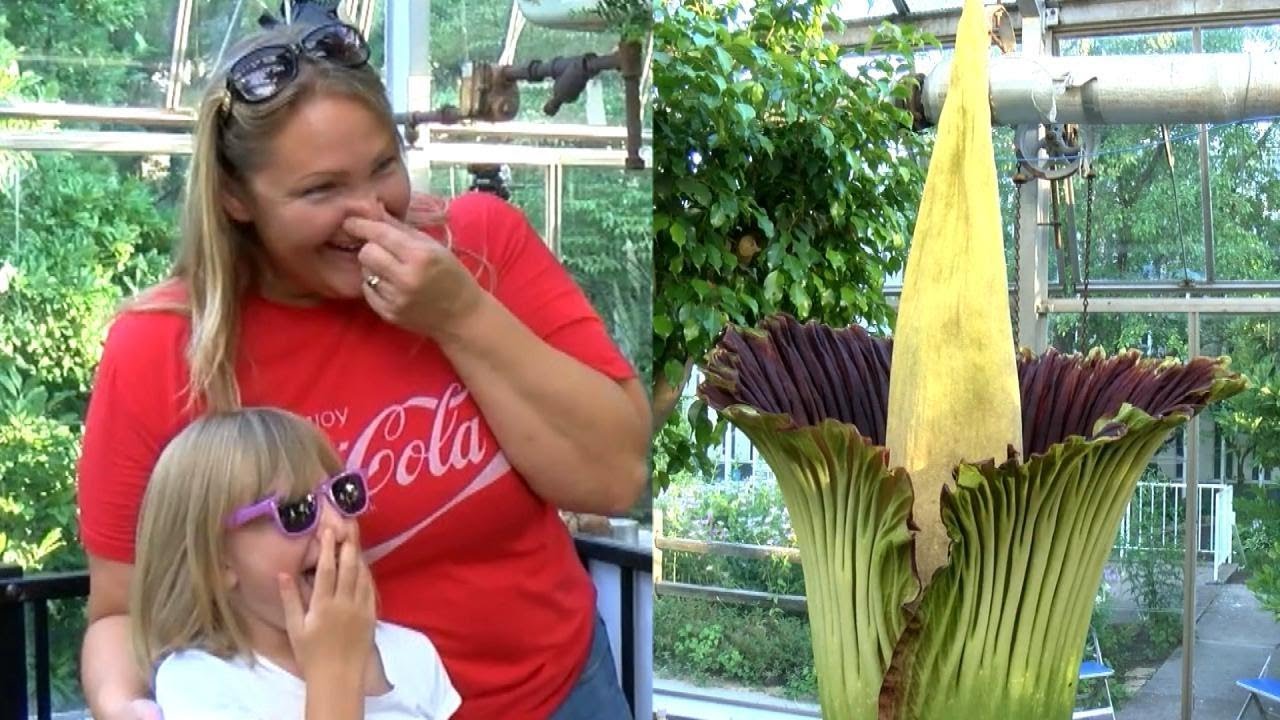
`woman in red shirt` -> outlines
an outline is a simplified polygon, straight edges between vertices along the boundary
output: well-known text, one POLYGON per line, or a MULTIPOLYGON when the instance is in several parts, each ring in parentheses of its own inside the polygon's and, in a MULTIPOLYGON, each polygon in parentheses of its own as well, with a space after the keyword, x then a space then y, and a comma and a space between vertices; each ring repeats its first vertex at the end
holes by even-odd
POLYGON ((357 31, 304 4, 291 24, 267 29, 250 39, 213 83, 200 104, 179 255, 170 279, 141 294, 114 319, 94 384, 79 471, 80 532, 89 557, 91 589, 81 677, 95 718, 145 718, 144 672, 130 661, 127 598, 140 500, 154 462, 169 439, 201 413, 252 405, 283 407, 308 418, 327 433, 349 466, 368 476, 371 505, 360 526, 385 618, 430 636, 464 700, 457 719, 627 718, 594 605, 594 593, 556 509, 607 514, 626 512, 647 485, 648 404, 640 383, 583 294, 519 212, 494 196, 473 192, 447 204, 411 193, 400 142, 381 81, 367 63, 368 49, 357 31))

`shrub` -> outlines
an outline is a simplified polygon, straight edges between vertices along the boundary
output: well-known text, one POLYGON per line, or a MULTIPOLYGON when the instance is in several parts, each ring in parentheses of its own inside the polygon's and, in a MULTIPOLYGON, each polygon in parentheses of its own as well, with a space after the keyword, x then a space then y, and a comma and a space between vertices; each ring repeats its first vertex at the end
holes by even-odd
POLYGON ((773 609, 734 606, 715 601, 672 597, 658 597, 654 606, 654 664, 659 672, 690 677, 704 682, 717 681, 748 685, 796 698, 814 700, 817 690, 808 620, 773 609))
MULTIPOLYGON (((779 488, 773 479, 749 478, 741 481, 699 482, 693 479, 676 481, 655 500, 655 506, 664 512, 664 535, 696 540, 787 547, 795 547, 795 539, 779 488)), ((783 558, 759 559, 732 558, 667 551, 663 555, 663 575, 665 579, 708 586, 757 590, 781 594, 804 594, 803 575, 800 566, 783 558)))
POLYGON ((1280 542, 1275 542, 1265 552, 1255 556, 1253 573, 1247 582, 1247 586, 1255 595, 1263 608, 1273 613, 1276 619, 1280 622, 1280 542))
POLYGON ((1265 565, 1266 561, 1275 545, 1280 542, 1280 502, 1270 495, 1274 492, 1263 486, 1237 486, 1233 502, 1240 547, 1244 558, 1244 564, 1248 567, 1265 565))

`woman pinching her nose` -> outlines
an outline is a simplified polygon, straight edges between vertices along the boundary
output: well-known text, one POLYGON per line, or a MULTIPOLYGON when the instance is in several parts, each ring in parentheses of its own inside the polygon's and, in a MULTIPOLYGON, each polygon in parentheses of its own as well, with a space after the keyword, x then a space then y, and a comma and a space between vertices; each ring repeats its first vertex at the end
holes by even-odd
MULTIPOLYGON (((428 337, 433 337, 446 331, 449 326, 463 324, 484 299, 485 291, 444 242, 401 221, 379 206, 376 212, 348 217, 341 226, 349 236, 364 243, 358 253, 358 259, 365 274, 364 296, 370 307, 386 321, 428 337)), ((448 227, 433 230, 447 234, 448 227)))
POLYGON ((295 1, 292 24, 277 23, 242 41, 212 79, 199 107, 177 258, 169 278, 135 297, 113 320, 93 386, 79 469, 78 503, 91 584, 82 667, 84 694, 97 718, 141 718, 152 668, 137 667, 129 650, 128 588, 133 567, 138 509, 156 460, 170 439, 199 416, 250 406, 283 407, 323 429, 347 467, 366 477, 370 504, 358 522, 379 599, 380 618, 426 634, 436 648, 463 702, 454 718, 615 719, 630 717, 596 610, 594 592, 557 510, 622 514, 647 486, 648 404, 634 369, 614 344, 590 303, 519 211, 495 196, 471 192, 447 202, 412 192, 390 104, 362 36, 322 6, 295 1))
MULTIPOLYGON (((563 462, 566 457, 581 460, 588 470, 603 453, 590 442, 592 421, 601 419, 609 428, 611 413, 622 420, 622 432, 630 434, 642 466, 648 434, 634 422, 648 415, 647 399, 634 377, 620 385, 542 340, 480 283, 489 267, 481 256, 478 273, 470 271, 462 261, 476 256, 456 249, 450 225, 431 226, 439 202, 431 198, 420 198, 407 210, 427 224, 419 230, 385 210, 353 214, 343 221, 342 230, 361 245, 357 257, 364 276, 362 292, 367 305, 386 322, 432 340, 451 361, 467 390, 485 410, 486 420, 505 441, 502 452, 518 451, 530 463, 522 473, 536 492, 559 508, 605 514, 624 513, 637 498, 636 488, 625 482, 614 487, 618 494, 611 498, 609 489, 589 474, 563 476, 575 468, 563 462), (551 432, 531 433, 528 428, 549 423, 551 432), (594 401, 583 401, 587 393, 603 393, 594 401)), ((570 294, 563 287, 545 297, 549 300, 570 294)), ((622 467, 625 476, 634 478, 635 468, 622 467)))

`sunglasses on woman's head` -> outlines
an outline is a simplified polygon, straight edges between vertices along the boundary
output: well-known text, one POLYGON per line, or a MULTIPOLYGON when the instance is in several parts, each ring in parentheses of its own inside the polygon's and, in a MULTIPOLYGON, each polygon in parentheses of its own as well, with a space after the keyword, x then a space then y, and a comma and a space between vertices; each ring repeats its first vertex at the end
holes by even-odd
POLYGON ((299 58, 303 57, 351 68, 362 66, 368 61, 370 52, 367 44, 357 29, 343 23, 333 23, 321 26, 307 33, 298 43, 290 45, 272 45, 252 50, 235 62, 228 72, 227 89, 235 98, 250 103, 260 103, 272 98, 297 77, 299 58))
POLYGON ((238 528, 263 516, 270 516, 279 530, 287 536, 294 537, 308 534, 315 529, 320 513, 320 496, 326 497, 334 508, 345 517, 352 518, 364 512, 368 507, 368 493, 363 474, 352 471, 344 471, 320 483, 314 490, 300 499, 287 501, 283 497, 274 496, 236 510, 226 521, 226 528, 238 528))

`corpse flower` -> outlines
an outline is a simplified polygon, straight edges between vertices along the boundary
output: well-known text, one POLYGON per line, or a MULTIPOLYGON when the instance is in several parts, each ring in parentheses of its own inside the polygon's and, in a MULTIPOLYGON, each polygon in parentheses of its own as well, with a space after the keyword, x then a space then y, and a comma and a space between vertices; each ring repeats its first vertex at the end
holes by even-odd
POLYGON ((1228 370, 1228 359, 1156 360, 1132 351, 1115 356, 1014 353, 1009 315, 987 90, 987 28, 980 0, 967 0, 959 26, 952 76, 916 226, 893 340, 877 338, 858 327, 835 329, 783 315, 768 316, 757 329, 728 328, 708 357, 700 396, 747 434, 776 474, 801 552, 823 716, 832 720, 1035 720, 1070 717, 1094 596, 1122 516, 1144 467, 1171 432, 1205 406, 1243 390, 1246 381, 1228 370))

